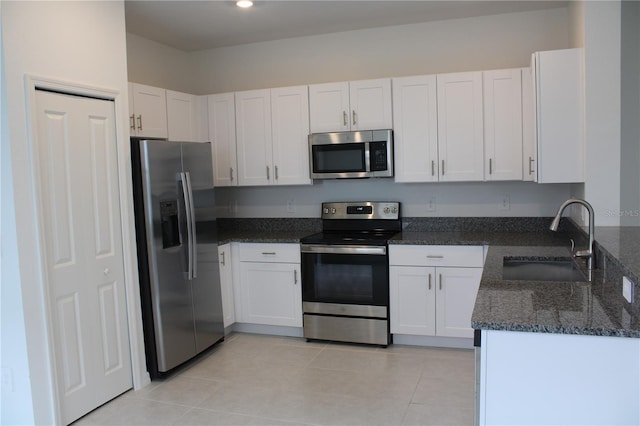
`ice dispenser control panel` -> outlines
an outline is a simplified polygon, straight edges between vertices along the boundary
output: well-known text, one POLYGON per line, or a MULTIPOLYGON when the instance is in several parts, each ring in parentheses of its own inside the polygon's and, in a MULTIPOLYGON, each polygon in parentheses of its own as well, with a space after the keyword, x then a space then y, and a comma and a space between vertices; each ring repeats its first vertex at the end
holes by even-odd
POLYGON ((181 243, 180 238, 178 214, 178 200, 165 200, 160 202, 160 209, 162 232, 163 249, 179 246, 181 243))

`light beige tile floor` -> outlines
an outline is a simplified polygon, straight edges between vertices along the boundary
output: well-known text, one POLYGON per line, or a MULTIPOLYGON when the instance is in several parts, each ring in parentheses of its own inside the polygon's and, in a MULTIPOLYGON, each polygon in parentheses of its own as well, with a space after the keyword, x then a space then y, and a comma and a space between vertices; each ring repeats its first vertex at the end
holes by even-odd
POLYGON ((472 350, 443 349, 393 345, 385 348, 329 343, 307 342, 303 339, 236 333, 226 337, 224 342, 166 379, 153 382, 143 389, 126 393, 79 420, 76 425, 384 425, 472 425, 474 411, 474 355, 472 350))

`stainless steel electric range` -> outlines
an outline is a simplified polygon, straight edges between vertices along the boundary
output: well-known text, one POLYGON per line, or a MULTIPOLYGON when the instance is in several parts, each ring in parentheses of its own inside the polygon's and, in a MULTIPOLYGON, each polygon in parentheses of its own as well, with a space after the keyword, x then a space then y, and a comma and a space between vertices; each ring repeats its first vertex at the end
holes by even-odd
POLYGON ((400 202, 336 202, 322 204, 322 214, 323 232, 301 238, 302 295, 303 300, 304 336, 308 339, 371 344, 385 346, 392 343, 389 328, 389 287, 388 240, 401 230, 400 202))

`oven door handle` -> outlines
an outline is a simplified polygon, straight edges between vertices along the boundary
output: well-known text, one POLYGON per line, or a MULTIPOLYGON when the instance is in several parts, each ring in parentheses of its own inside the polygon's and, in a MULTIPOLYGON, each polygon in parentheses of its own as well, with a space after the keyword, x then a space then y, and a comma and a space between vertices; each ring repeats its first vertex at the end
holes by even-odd
POLYGON ((387 255, 387 248, 384 246, 371 246, 349 245, 339 245, 333 246, 319 245, 301 244, 301 253, 324 254, 354 254, 377 255, 387 255))

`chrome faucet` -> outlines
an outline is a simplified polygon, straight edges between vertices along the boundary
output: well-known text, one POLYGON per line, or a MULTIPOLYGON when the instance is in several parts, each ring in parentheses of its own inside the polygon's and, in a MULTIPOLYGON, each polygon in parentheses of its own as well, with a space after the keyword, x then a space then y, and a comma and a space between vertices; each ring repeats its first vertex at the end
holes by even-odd
POLYGON ((589 225, 588 229, 589 243, 588 248, 583 250, 576 250, 573 254, 574 257, 583 258, 587 258, 587 268, 590 270, 594 269, 594 211, 592 206, 587 202, 585 200, 572 198, 562 203, 549 228, 552 231, 557 231, 562 214, 566 207, 572 204, 579 204, 583 206, 588 210, 589 218, 589 225))

